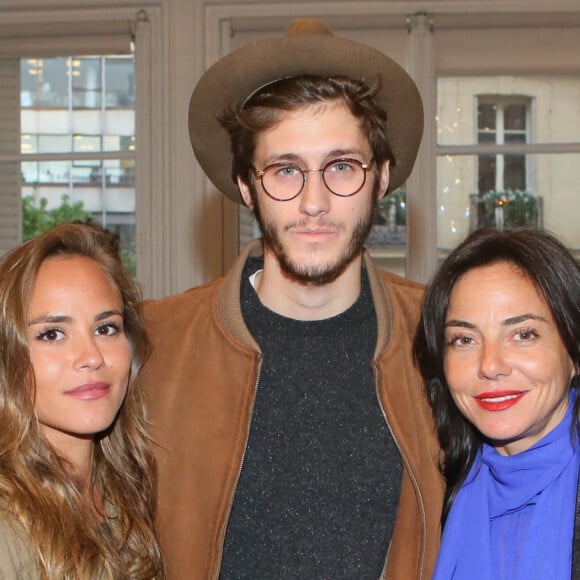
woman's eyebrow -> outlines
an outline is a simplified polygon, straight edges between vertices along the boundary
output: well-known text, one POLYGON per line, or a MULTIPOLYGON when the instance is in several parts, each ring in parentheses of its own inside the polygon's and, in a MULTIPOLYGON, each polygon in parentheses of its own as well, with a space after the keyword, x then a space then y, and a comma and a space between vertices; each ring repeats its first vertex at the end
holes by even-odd
MULTIPOLYGON (((530 313, 525 313, 516 316, 510 317, 506 319, 501 322, 502 326, 509 326, 522 323, 528 320, 535 320, 548 323, 548 320, 541 316, 530 313)), ((475 329, 476 325, 472 323, 466 321, 455 319, 453 319, 445 322, 445 326, 446 328, 451 326, 455 327, 459 327, 471 329, 475 329)))
POLYGON ((450 320, 445 322, 445 326, 446 328, 451 326, 455 327, 459 327, 471 329, 475 329, 476 325, 472 323, 470 323, 466 321, 456 319, 452 319, 450 320))
POLYGON ((45 314, 47 315, 42 315, 29 321, 28 324, 30 326, 35 324, 46 323, 60 323, 71 322, 72 320, 71 316, 52 314, 45 314))
POLYGON ((536 315, 532 313, 523 314, 508 318, 502 321, 502 326, 508 326, 524 322, 528 320, 535 320, 543 322, 549 322, 545 318, 539 315, 536 315))
POLYGON ((123 317, 123 313, 119 310, 115 309, 111 310, 110 310, 102 312, 95 316, 95 321, 100 321, 113 316, 118 316, 123 317))
MULTIPOLYGON (((52 314, 45 314, 33 319, 28 322, 28 326, 44 323, 70 323, 74 320, 71 316, 52 314)), ((97 314, 94 318, 95 321, 100 321, 115 316, 123 316, 123 314, 120 310, 112 309, 97 314)))

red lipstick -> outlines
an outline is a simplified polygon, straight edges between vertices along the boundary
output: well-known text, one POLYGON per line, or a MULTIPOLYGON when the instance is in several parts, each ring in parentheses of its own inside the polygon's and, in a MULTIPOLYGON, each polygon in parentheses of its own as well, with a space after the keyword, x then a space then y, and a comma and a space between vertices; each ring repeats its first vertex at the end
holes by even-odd
POLYGON ((517 404, 527 393, 529 391, 496 391, 492 392, 486 392, 474 397, 480 407, 487 411, 502 411, 510 408, 517 404))

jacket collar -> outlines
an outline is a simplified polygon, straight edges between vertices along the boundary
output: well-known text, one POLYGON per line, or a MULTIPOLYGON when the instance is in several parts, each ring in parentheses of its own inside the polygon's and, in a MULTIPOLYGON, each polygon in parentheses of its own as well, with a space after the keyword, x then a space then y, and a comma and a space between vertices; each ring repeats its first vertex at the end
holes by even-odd
MULTIPOLYGON (((229 272, 225 276, 217 298, 218 319, 225 329, 236 339, 254 350, 259 352, 259 347, 245 325, 241 308, 240 297, 241 279, 245 264, 249 257, 263 255, 263 246, 261 238, 250 242, 240 253, 229 272)), ((373 301, 377 317, 377 326, 378 337, 375 357, 384 350, 389 341, 392 332, 394 312, 391 297, 378 269, 366 248, 363 253, 363 265, 367 272, 373 301)))

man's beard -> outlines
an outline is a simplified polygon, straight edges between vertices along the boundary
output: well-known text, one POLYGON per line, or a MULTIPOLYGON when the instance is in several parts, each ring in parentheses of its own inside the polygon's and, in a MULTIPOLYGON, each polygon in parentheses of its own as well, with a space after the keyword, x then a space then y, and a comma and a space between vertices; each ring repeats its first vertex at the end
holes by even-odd
MULTIPOLYGON (((360 219, 353 231, 349 242, 340 255, 333 263, 301 263, 292 260, 286 250, 274 225, 264 221, 256 203, 254 207, 254 213, 261 230, 265 252, 271 251, 276 258, 283 274, 292 280, 300 283, 311 284, 319 286, 332 282, 342 274, 350 263, 362 252, 364 244, 372 227, 373 219, 377 206, 377 202, 373 201, 370 206, 366 216, 360 219)), ((341 225, 333 222, 322 222, 338 230, 343 229, 341 225)))

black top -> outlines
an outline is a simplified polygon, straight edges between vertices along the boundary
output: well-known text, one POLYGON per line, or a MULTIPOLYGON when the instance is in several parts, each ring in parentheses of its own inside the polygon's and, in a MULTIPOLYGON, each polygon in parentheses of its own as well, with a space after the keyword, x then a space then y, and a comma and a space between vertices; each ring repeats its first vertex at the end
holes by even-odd
POLYGON ((402 472, 399 454, 390 434, 379 404, 370 362, 376 345, 376 319, 367 277, 363 271, 362 293, 355 304, 342 314, 322 321, 300 321, 277 315, 262 305, 248 280, 249 275, 261 267, 261 260, 252 259, 246 264, 241 293, 243 314, 248 328, 260 346, 264 356, 247 447, 226 536, 221 575, 222 580, 237 578, 267 579, 326 578, 378 578, 384 565, 395 520, 402 472))

